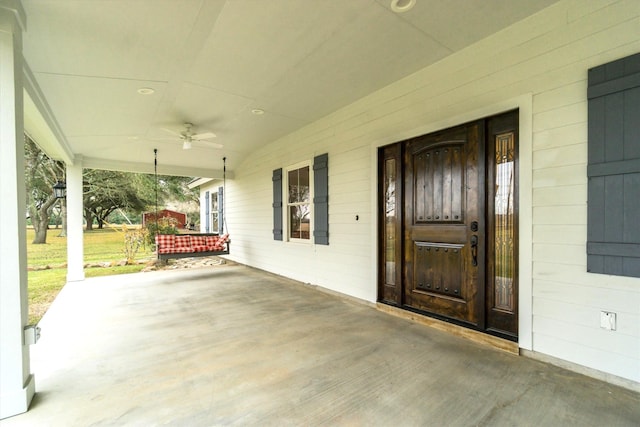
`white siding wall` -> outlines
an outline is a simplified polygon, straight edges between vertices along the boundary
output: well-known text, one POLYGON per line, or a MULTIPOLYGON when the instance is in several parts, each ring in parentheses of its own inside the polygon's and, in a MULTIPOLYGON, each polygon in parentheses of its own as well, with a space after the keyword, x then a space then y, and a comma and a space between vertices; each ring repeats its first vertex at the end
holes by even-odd
POLYGON ((521 189, 521 347, 640 383, 640 279, 586 274, 587 69, 640 51, 640 1, 589 1, 577 0, 561 2, 435 65, 414 74, 269 145, 247 158, 227 183, 227 219, 233 242, 233 260, 370 301, 376 301, 376 193, 376 147, 520 106, 522 162, 521 189), (271 170, 306 160, 328 151, 329 155, 329 194, 330 246, 317 246, 273 241, 271 170), (599 310, 616 311, 619 329, 614 332, 599 329, 599 310))

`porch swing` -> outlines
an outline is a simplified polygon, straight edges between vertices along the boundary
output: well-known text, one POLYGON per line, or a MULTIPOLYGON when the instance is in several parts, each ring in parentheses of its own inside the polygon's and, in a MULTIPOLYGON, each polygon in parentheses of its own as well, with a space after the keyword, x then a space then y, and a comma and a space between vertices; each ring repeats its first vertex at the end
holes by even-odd
MULTIPOLYGON (((220 233, 191 233, 169 234, 156 234, 155 238, 157 258, 160 261, 165 262, 171 259, 225 255, 230 254, 230 243, 229 234, 224 232, 224 225, 226 221, 226 217, 224 211, 226 203, 222 203, 223 212, 220 233)), ((158 228, 157 224, 158 218, 157 187, 158 183, 157 172, 157 149, 154 149, 154 167, 156 184, 155 193, 155 210, 156 231, 158 228)), ((226 194, 226 157, 223 157, 223 194, 226 194)))

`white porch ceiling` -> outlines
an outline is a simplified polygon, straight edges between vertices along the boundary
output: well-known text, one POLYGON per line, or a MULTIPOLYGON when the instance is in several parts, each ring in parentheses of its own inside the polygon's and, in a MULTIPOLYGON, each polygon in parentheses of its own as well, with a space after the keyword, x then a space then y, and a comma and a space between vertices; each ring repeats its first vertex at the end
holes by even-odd
MULTIPOLYGON (((22 0, 28 18, 24 42, 24 57, 59 129, 60 144, 69 146, 74 155, 82 155, 87 165, 147 172, 153 163, 153 149, 157 147, 162 173, 213 176, 222 168, 222 157, 227 156, 229 170, 240 163, 248 153, 480 40, 552 4, 557 0, 417 0, 414 8, 402 14, 393 13, 388 0, 22 0), (182 144, 160 128, 180 129, 183 122, 193 122, 197 132, 213 131, 222 150, 194 143, 192 150, 182 150, 182 144), (154 95, 140 95, 136 90, 145 86, 155 89, 154 95), (257 108, 266 112, 258 116, 250 112, 257 108)), ((32 121, 26 118, 27 132, 32 121)))

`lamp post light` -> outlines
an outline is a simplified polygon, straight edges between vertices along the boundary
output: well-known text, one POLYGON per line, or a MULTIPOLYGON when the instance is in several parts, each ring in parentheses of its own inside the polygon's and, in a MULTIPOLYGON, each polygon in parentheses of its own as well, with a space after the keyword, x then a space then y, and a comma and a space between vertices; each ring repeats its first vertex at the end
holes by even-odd
POLYGON ((66 183, 64 182, 58 181, 53 187, 55 199, 65 199, 66 197, 66 183))

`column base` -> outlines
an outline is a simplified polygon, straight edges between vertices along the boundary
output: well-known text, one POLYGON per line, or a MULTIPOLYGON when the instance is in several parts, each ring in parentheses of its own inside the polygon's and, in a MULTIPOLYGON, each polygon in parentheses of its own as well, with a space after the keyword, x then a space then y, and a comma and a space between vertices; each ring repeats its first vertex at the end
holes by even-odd
POLYGON ((35 378, 32 373, 28 378, 26 383, 23 388, 12 393, 2 394, 0 397, 0 419, 4 419, 10 417, 26 412, 35 394, 35 378))
POLYGON ((67 282, 73 282, 84 281, 85 279, 85 275, 83 270, 82 272, 78 273, 68 273, 66 278, 67 282))

